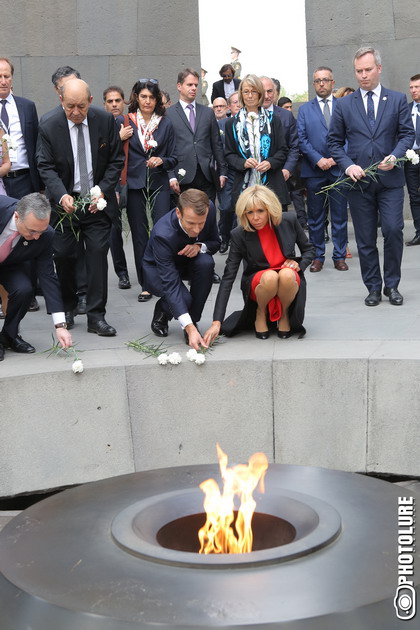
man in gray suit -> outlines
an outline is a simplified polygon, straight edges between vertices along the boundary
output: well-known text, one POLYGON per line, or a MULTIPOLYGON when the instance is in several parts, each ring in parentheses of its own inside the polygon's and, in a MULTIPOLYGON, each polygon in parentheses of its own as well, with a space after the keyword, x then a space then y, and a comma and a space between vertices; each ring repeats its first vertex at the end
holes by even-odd
POLYGON ((211 200, 215 201, 216 191, 216 185, 223 189, 227 178, 227 171, 219 129, 214 113, 211 109, 196 103, 196 98, 199 79, 199 75, 195 70, 187 68, 179 73, 177 87, 179 94, 179 102, 168 109, 166 114, 174 127, 176 138, 176 153, 178 157, 178 168, 186 171, 179 182, 174 171, 169 172, 171 189, 177 194, 187 189, 192 188, 204 191, 211 200))

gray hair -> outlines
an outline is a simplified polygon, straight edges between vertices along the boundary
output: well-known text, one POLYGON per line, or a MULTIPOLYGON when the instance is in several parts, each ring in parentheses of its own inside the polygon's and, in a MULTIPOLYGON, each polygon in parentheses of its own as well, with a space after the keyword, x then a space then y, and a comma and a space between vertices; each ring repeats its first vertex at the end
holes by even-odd
POLYGON ((370 53, 374 56, 375 62, 377 66, 381 65, 381 57, 379 51, 374 48, 370 46, 363 46, 365 47, 360 47, 356 52, 353 59, 353 63, 358 59, 363 56, 370 53))
POLYGON ((50 219, 51 209, 49 201, 43 194, 36 192, 37 193, 32 193, 25 196, 16 204, 16 211, 20 219, 24 220, 29 213, 33 213, 38 220, 50 219))

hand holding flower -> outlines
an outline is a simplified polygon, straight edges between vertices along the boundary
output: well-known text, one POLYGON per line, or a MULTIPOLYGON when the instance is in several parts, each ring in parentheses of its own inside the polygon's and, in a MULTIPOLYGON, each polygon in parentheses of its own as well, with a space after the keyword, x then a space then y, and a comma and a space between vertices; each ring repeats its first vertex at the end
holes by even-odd
POLYGON ((265 172, 271 169, 271 165, 269 161, 267 160, 263 160, 263 161, 259 163, 256 167, 257 172, 265 172))
POLYGON ((216 320, 211 325, 204 335, 204 341, 207 347, 211 346, 212 343, 214 339, 218 336, 219 336, 221 327, 221 322, 216 320))
POLYGON ((61 348, 68 348, 73 345, 71 334, 67 329, 63 328, 57 328, 56 331, 56 336, 61 348))
POLYGON ((187 325, 184 329, 188 336, 189 346, 195 350, 199 350, 200 346, 209 347, 201 336, 195 325, 191 323, 187 325))
POLYGON ((76 208, 74 204, 74 198, 70 195, 67 194, 62 197, 60 204, 66 213, 71 214, 76 210, 76 208))
POLYGON ((385 171, 389 171, 389 170, 393 169, 396 163, 396 157, 392 155, 387 155, 378 166, 378 169, 385 171))
POLYGON ((255 168, 259 165, 258 161, 254 158, 251 157, 247 159, 244 164, 245 169, 251 168, 255 168))

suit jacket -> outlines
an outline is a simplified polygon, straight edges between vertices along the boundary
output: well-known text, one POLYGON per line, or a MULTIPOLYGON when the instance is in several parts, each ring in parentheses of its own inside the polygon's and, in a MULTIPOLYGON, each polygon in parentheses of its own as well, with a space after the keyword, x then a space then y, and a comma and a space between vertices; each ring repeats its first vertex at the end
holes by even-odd
MULTIPOLYGON (((64 194, 72 194, 74 186, 74 161, 67 118, 63 109, 57 109, 44 120, 39 129, 39 141, 37 151, 38 168, 47 190, 48 198, 57 205, 64 194)), ((92 155, 93 173, 93 185, 99 185, 107 201, 107 206, 105 211, 112 220, 116 221, 118 217, 118 207, 115 193, 124 161, 124 155, 117 127, 113 115, 98 108, 89 108, 87 115, 92 155)))
MULTIPOLYGON (((53 240, 55 231, 50 225, 46 232, 37 239, 27 241, 21 237, 9 255, 0 265, 0 280, 4 272, 13 272, 14 268, 19 270, 23 263, 30 261, 34 263, 35 271, 45 298, 48 312, 63 312, 64 310, 59 283, 55 271, 53 261, 53 240)), ((0 233, 2 233, 10 220, 16 208, 18 200, 2 195, 0 198, 0 233)))
MULTIPOLYGON (((278 197, 283 205, 290 203, 287 186, 281 170, 284 166, 287 157, 288 149, 285 140, 283 126, 279 117, 274 114, 271 121, 271 144, 268 159, 271 165, 271 169, 267 171, 267 185, 278 197)), ((225 129, 225 154, 228 164, 236 171, 232 189, 232 199, 231 203, 233 208, 241 192, 246 169, 244 168, 245 160, 240 151, 234 136, 233 127, 237 119, 235 115, 227 121, 225 129)))
MULTIPOLYGON (((357 164, 364 168, 392 154, 398 158, 403 156, 407 150, 413 146, 415 135, 407 100, 404 94, 387 89, 382 86, 374 129, 372 130, 369 124, 360 89, 344 98, 338 100, 331 120, 328 138, 328 144, 332 156, 343 171, 353 164, 357 164), (346 153, 343 148, 347 140, 348 145, 346 153)), ((381 171, 380 181, 385 187, 392 188, 404 186, 404 169, 394 168, 389 171, 381 171)), ((363 187, 368 187, 369 183, 359 183, 363 187)))
MULTIPOLYGON (((154 190, 169 190, 169 184, 168 171, 174 169, 177 163, 177 157, 175 151, 175 136, 172 124, 169 119, 164 116, 161 120, 158 127, 153 133, 154 140, 157 142, 157 147, 152 151, 152 155, 162 158, 163 164, 156 168, 150 170, 150 188, 154 190)), ((149 158, 149 154, 145 152, 139 138, 137 127, 129 117, 129 123, 133 130, 133 134, 129 139, 124 142, 129 142, 128 153, 127 183, 129 189, 141 189, 146 187, 147 171, 146 162, 149 158)), ((124 117, 119 115, 116 119, 117 127, 124 123, 124 117)))
MULTIPOLYGON (((214 113, 211 109, 196 103, 196 118, 195 131, 193 132, 180 102, 167 109, 166 115, 173 125, 176 138, 176 152, 178 159, 178 167, 185 170, 186 174, 182 179, 182 184, 188 184, 192 182, 196 174, 198 163, 208 181, 212 182, 211 161, 215 160, 217 164, 218 176, 227 175, 227 169, 218 125, 214 113)), ((169 178, 177 178, 175 171, 169 171, 169 178)))
POLYGON ((296 120, 291 112, 274 104, 273 111, 274 115, 278 116, 282 122, 285 139, 288 150, 286 161, 282 169, 286 169, 291 173, 293 173, 297 165, 299 157, 299 138, 298 136, 296 120))
POLYGON ((30 171, 30 176, 32 187, 34 192, 38 192, 42 186, 36 163, 36 150, 38 131, 38 117, 35 103, 25 98, 13 95, 17 108, 26 149, 30 171))
POLYGON ((154 273, 158 273, 164 289, 164 298, 170 307, 171 312, 175 318, 189 310, 182 293, 181 289, 182 279, 177 266, 185 261, 185 256, 178 256, 178 252, 188 244, 199 242, 206 244, 209 255, 218 252, 220 244, 216 220, 216 212, 214 204, 211 202, 204 227, 197 238, 192 238, 187 235, 180 226, 178 218, 174 209, 158 220, 152 230, 143 259, 143 270, 147 289, 153 292, 153 287, 147 281, 154 273))
MULTIPOLYGON (((255 304, 248 300, 253 276, 259 271, 268 269, 269 265, 264 255, 257 231, 248 232, 239 226, 231 232, 231 244, 222 279, 218 293, 212 319, 223 322, 229 298, 240 264, 244 260, 244 268, 241 283, 245 305, 243 312, 238 312, 229 317, 223 327, 223 334, 231 335, 235 330, 253 325, 255 320, 255 309, 251 307, 255 304)), ((314 249, 308 240, 294 213, 283 213, 280 225, 274 227, 282 252, 286 258, 299 261, 301 283, 298 294, 289 310, 290 321, 293 330, 300 330, 302 326, 306 296, 305 281, 303 272, 312 261, 314 254, 314 249), (296 243, 302 256, 297 257, 295 253, 296 243)))
MULTIPOLYGON (((301 176, 306 178, 311 177, 324 177, 326 172, 317 166, 317 162, 322 158, 328 158, 332 156, 328 144, 328 129, 317 98, 315 98, 300 107, 298 112, 297 125, 300 150, 303 156, 301 167, 301 176)), ((337 165, 326 171, 336 177, 342 173, 341 169, 337 165)), ((333 98, 332 110, 331 115, 335 112, 339 99, 333 98)))
MULTIPOLYGON (((213 83, 211 99, 211 104, 217 98, 226 98, 225 96, 224 85, 224 81, 223 79, 213 83)), ((235 91, 237 91, 239 87, 241 81, 238 79, 234 78, 233 80, 235 88, 235 91)))

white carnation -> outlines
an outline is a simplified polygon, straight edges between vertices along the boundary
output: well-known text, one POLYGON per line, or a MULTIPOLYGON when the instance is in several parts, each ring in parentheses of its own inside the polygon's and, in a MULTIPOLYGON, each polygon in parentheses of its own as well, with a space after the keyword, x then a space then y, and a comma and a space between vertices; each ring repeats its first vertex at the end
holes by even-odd
POLYGON ((168 360, 171 364, 176 365, 178 365, 182 360, 182 359, 179 353, 175 352, 173 352, 168 356, 168 360))
POLYGON ((193 349, 191 349, 187 351, 186 356, 187 357, 189 361, 195 362, 197 355, 197 350, 193 349))
POLYGON ((420 159, 419 155, 418 154, 414 154, 416 155, 411 159, 411 163, 414 165, 417 165, 419 163, 420 159))
POLYGON ((153 140, 150 140, 148 143, 148 145, 152 148, 156 148, 158 145, 157 141, 153 140))
POLYGON ((97 185, 96 185, 90 189, 90 194, 92 199, 96 199, 100 196, 102 192, 99 186, 97 185))
POLYGON ((75 360, 72 365, 72 369, 73 373, 82 373, 84 369, 83 364, 81 360, 75 360))
POLYGON ((157 358, 158 363, 161 365, 166 365, 168 362, 169 358, 167 354, 165 353, 161 353, 157 358))
POLYGON ((205 355, 201 353, 197 353, 197 355, 195 358, 195 363, 198 365, 202 365, 206 360, 205 355))
POLYGON ((408 149, 405 155, 408 160, 412 160, 415 156, 417 156, 416 152, 412 149, 408 149))
POLYGON ((100 211, 104 210, 107 205, 107 201, 103 198, 99 198, 96 203, 97 209, 100 211))
POLYGON ((178 171, 178 175, 182 177, 184 177, 186 174, 186 170, 184 169, 179 169, 178 171))

